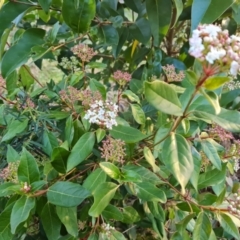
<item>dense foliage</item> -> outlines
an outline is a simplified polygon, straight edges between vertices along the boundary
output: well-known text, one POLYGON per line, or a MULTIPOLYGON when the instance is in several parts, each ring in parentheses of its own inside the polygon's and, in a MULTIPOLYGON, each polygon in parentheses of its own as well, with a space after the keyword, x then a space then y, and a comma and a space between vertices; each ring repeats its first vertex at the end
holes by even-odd
POLYGON ((0 87, 0 168, 0 240, 21 239, 48 240, 147 239, 195 240, 240 239, 240 188, 238 171, 240 121, 240 90, 237 76, 240 68, 240 38, 236 35, 240 22, 240 2, 231 0, 33 0, 0 0, 0 64, 1 68, 0 87), (40 74, 53 65, 57 67, 59 75, 53 73, 41 78, 40 74))

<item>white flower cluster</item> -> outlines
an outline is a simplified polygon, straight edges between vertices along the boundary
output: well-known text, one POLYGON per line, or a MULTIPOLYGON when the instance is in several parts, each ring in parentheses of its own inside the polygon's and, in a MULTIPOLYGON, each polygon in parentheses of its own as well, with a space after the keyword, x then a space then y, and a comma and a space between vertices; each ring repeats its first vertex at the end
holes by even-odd
POLYGON ((95 123, 101 126, 104 126, 109 129, 112 129, 112 126, 117 125, 116 119, 118 110, 118 106, 112 102, 99 100, 98 102, 97 100, 92 104, 90 105, 90 109, 89 109, 84 117, 84 119, 88 120, 91 123, 95 123))
POLYGON ((189 40, 190 45, 189 54, 201 61, 206 61, 211 64, 215 63, 222 67, 230 69, 230 75, 236 76, 240 68, 240 37, 233 35, 229 36, 228 30, 223 30, 218 26, 211 24, 205 24, 199 26, 195 31, 194 29, 192 36, 189 40))

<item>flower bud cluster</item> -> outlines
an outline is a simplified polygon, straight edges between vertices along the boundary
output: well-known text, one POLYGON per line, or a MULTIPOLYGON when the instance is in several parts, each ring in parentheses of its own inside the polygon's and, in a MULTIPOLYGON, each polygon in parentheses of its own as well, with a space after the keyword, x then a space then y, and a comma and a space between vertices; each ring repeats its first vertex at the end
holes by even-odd
POLYGON ((174 65, 171 65, 167 64, 166 66, 162 66, 163 69, 165 74, 166 74, 168 82, 181 82, 185 77, 185 75, 183 71, 179 71, 178 74, 175 70, 175 69, 174 65))
POLYGON ((238 216, 239 218, 240 216, 240 192, 238 189, 238 193, 234 193, 232 197, 229 201, 229 204, 228 209, 230 213, 238 216))
POLYGON ((63 90, 59 91, 59 94, 61 98, 64 102, 68 102, 73 103, 79 100, 80 96, 80 91, 77 89, 71 86, 68 86, 66 91, 64 88, 63 90))
POLYGON ((61 66, 65 69, 70 70, 75 72, 76 71, 80 70, 79 67, 79 60, 75 57, 77 56, 72 56, 68 59, 69 58, 65 57, 62 58, 60 63, 58 64, 61 66))
POLYGON ((27 98, 26 101, 23 106, 24 109, 31 109, 35 108, 35 105, 33 101, 29 98, 27 98))
POLYGON ((81 91, 80 90, 79 96, 79 100, 82 101, 82 105, 86 108, 89 108, 89 106, 97 101, 98 101, 102 100, 102 96, 100 92, 98 91, 92 91, 88 89, 85 90, 81 91))
POLYGON ((17 183, 18 181, 17 172, 19 164, 18 160, 17 162, 10 162, 7 167, 3 168, 0 172, 0 178, 4 180, 5 181, 14 182, 12 183, 17 183))
POLYGON ((226 69, 230 69, 229 72, 234 77, 237 75, 240 68, 240 37, 233 35, 229 36, 228 30, 222 30, 219 26, 211 24, 205 24, 203 25, 199 25, 197 29, 193 31, 192 37, 189 40, 190 45, 189 54, 201 61, 205 61, 211 64, 215 64, 222 67, 226 70, 226 69))
POLYGON ((103 127, 105 127, 108 129, 112 129, 112 126, 117 125, 116 119, 118 111, 118 106, 112 102, 100 100, 98 101, 93 102, 95 103, 90 104, 90 109, 88 109, 86 115, 83 117, 91 123, 95 123, 103 127))
POLYGON ((101 228, 104 234, 108 237, 110 237, 112 233, 111 234, 111 230, 115 230, 116 229, 109 224, 103 223, 101 226, 101 228))
POLYGON ((116 82, 120 85, 123 86, 129 82, 130 82, 130 81, 132 77, 130 73, 129 75, 129 73, 118 70, 115 73, 114 71, 113 77, 116 82))
POLYGON ((110 161, 114 162, 114 161, 118 162, 122 164, 124 163, 124 159, 126 155, 125 150, 125 142, 121 140, 117 139, 114 139, 109 136, 107 136, 107 139, 101 142, 103 143, 102 147, 98 147, 101 151, 101 157, 105 159, 106 161, 110 161))
POLYGON ((89 46, 85 44, 81 44, 81 43, 77 45, 72 48, 71 47, 72 52, 76 55, 84 62, 88 62, 98 53, 94 51, 93 48, 87 47, 89 46))

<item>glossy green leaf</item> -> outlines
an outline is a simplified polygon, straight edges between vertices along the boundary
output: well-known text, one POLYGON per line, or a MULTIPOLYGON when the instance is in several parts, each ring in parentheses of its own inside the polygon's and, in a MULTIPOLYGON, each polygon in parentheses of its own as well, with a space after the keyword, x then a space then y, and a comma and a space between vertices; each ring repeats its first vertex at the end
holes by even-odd
POLYGON ((1 212, 0 217, 1 221, 0 222, 0 240, 4 240, 8 239, 11 240, 13 238, 13 234, 11 232, 10 220, 13 207, 14 203, 12 203, 9 205, 1 212))
POLYGON ((65 141, 67 141, 69 146, 71 146, 71 142, 72 142, 74 136, 74 132, 73 121, 72 116, 69 116, 69 117, 66 122, 64 134, 65 138, 64 137, 65 141))
POLYGON ((221 112, 217 115, 213 113, 215 112, 214 110, 211 106, 207 105, 203 105, 203 106, 196 108, 195 112, 196 116, 206 117, 206 118, 211 120, 219 125, 228 131, 235 132, 239 132, 240 130, 240 113, 237 111, 233 110, 229 110, 221 108, 221 112))
POLYGON ((220 171, 216 169, 211 170, 207 172, 200 174, 198 184, 198 188, 200 189, 211 186, 218 184, 225 178, 226 174, 226 168, 225 164, 222 168, 222 170, 220 171))
POLYGON ((203 86, 208 90, 214 90, 218 88, 227 82, 231 81, 232 79, 231 77, 223 76, 212 76, 208 78, 207 77, 206 81, 205 81, 203 86))
POLYGON ((124 5, 125 3, 127 7, 128 7, 137 13, 141 14, 145 9, 145 7, 142 1, 140 0, 124 0, 124 5))
POLYGON ((121 180, 121 181, 126 182, 142 182, 142 178, 141 175, 140 175, 136 172, 132 170, 128 170, 124 169, 123 171, 122 169, 121 180))
POLYGON ((17 120, 14 120, 9 123, 7 127, 7 131, 6 134, 4 134, 1 141, 2 141, 2 142, 11 140, 13 138, 24 131, 27 127, 28 123, 28 119, 25 119, 21 121, 17 120))
POLYGON ((30 197, 24 196, 24 195, 19 199, 17 200, 12 209, 11 217, 10 221, 11 225, 11 231, 13 234, 17 231, 16 230, 20 223, 21 223, 27 220, 29 216, 30 212, 35 206, 35 199, 30 197))
POLYGON ((44 44, 43 40, 45 33, 45 31, 41 29, 34 28, 30 28, 24 32, 20 40, 6 52, 2 59, 2 62, 1 69, 3 77, 7 77, 9 75, 16 69, 26 63, 30 57, 31 52, 31 48, 34 46, 44 44))
POLYGON ((47 39, 50 43, 54 43, 55 39, 56 39, 58 32, 61 26, 59 23, 60 22, 56 22, 53 26, 52 29, 50 29, 47 35, 47 39))
POLYGON ((116 191, 119 186, 113 183, 109 182, 106 182, 99 184, 95 191, 93 193, 94 198, 94 202, 90 209, 89 210, 89 215, 93 217, 98 217, 107 206, 111 200, 114 196, 116 191))
POLYGON ((74 146, 68 158, 67 167, 67 172, 69 171, 86 159, 92 151, 95 141, 95 137, 94 133, 88 132, 90 133, 86 133, 82 136, 81 137, 74 146))
POLYGON ((13 71, 6 79, 6 86, 8 93, 8 95, 10 95, 15 93, 18 87, 17 84, 18 80, 18 76, 17 71, 13 71))
POLYGON ((134 24, 130 25, 129 30, 130 28, 130 32, 134 39, 135 39, 142 43, 146 44, 149 40, 151 36, 151 34, 150 25, 148 20, 144 18, 139 18, 134 24))
POLYGON ((57 206, 56 209, 57 214, 59 218, 66 228, 67 232, 73 236, 76 237, 78 236, 78 231, 77 214, 77 207, 63 207, 57 206))
POLYGON ((138 142, 142 140, 148 136, 145 135, 137 129, 135 128, 126 126, 118 125, 113 127, 112 130, 109 131, 111 136, 114 138, 123 140, 124 141, 127 143, 133 143, 138 142))
POLYGON ((170 86, 166 83, 162 81, 155 81, 151 82, 145 82, 145 94, 147 101, 157 109, 165 113, 170 114, 177 116, 180 116, 182 113, 181 104, 178 98, 177 93, 173 90, 171 86, 170 86))
POLYGON ((160 220, 162 222, 166 221, 165 220, 165 213, 161 205, 157 202, 148 202, 147 204, 150 211, 156 219, 160 220))
POLYGON ((18 18, 17 17, 21 18, 19 20, 23 17, 25 12, 32 6, 25 4, 23 4, 15 2, 10 2, 9 0, 9 2, 5 4, 1 9, 0 7, 0 23, 1 21, 0 30, 0 37, 2 36, 3 32, 13 24, 14 19, 18 18))
POLYGON ((53 204, 58 206, 67 207, 73 207, 77 206, 85 199, 90 196, 90 192, 79 184, 69 182, 65 182, 59 181, 54 184, 48 189, 47 194, 48 201, 53 204))
POLYGON ((38 181, 37 181, 31 184, 31 192, 34 192, 41 189, 45 186, 47 186, 47 183, 49 182, 42 180, 38 181))
POLYGON ((140 100, 138 96, 130 90, 125 90, 124 92, 123 90, 122 96, 125 97, 125 96, 132 102, 138 102, 136 103, 140 104, 140 100))
POLYGON ((167 199, 165 193, 154 185, 150 183, 146 182, 142 182, 140 183, 135 183, 136 193, 139 198, 145 201, 158 201, 162 203, 165 203, 167 199))
POLYGON ((66 173, 67 169, 67 163, 68 157, 70 153, 70 152, 65 149, 66 148, 60 147, 56 147, 55 149, 54 147, 51 157, 51 163, 55 170, 61 173, 66 173))
POLYGON ((121 221, 123 219, 123 215, 121 211, 116 207, 113 205, 110 204, 103 210, 102 215, 102 216, 108 220, 110 220, 121 221))
POLYGON ((129 224, 136 222, 138 222, 140 219, 140 217, 137 211, 131 206, 126 206, 128 207, 124 207, 122 210, 123 218, 122 222, 129 224))
POLYGON ((148 147, 144 147, 143 154, 144 152, 144 156, 146 160, 151 166, 153 170, 153 172, 158 172, 160 170, 158 166, 156 165, 154 156, 153 155, 151 151, 148 147))
POLYGON ((40 179, 40 175, 36 159, 24 148, 21 154, 20 163, 18 169, 18 180, 21 182, 27 182, 28 184, 28 185, 36 181, 39 181, 40 179))
POLYGON ((136 122, 140 124, 145 124, 146 119, 145 114, 141 107, 137 104, 130 104, 133 116, 136 122))
POLYGON ((218 95, 214 92, 205 92, 204 89, 201 89, 201 92, 213 107, 215 111, 215 114, 219 114, 221 111, 221 107, 220 107, 218 95))
POLYGON ((85 1, 87 0, 63 0, 62 11, 62 15, 65 22, 73 31, 78 33, 82 33, 87 31, 91 23, 91 22, 95 15, 96 4, 95 0, 91 0, 85 1))
POLYGON ((202 159, 200 153, 198 152, 197 151, 193 146, 191 150, 194 164, 194 169, 192 174, 190 178, 190 181, 195 189, 198 190, 198 181, 201 168, 202 159))
POLYGON ((180 16, 183 10, 184 5, 183 4, 182 0, 174 0, 174 2, 176 10, 176 15, 174 23, 172 27, 174 27, 178 20, 178 19, 180 16))
POLYGON ((195 213, 191 213, 193 214, 190 214, 183 219, 179 222, 176 224, 177 229, 180 234, 183 235, 184 232, 187 227, 187 224, 194 218, 196 214, 195 213))
POLYGON ((161 39, 166 35, 170 25, 171 21, 172 6, 172 2, 169 0, 150 0, 146 1, 146 8, 151 28, 151 30, 154 40, 154 45, 157 46, 159 45, 161 39))
POLYGON ((221 171, 222 167, 222 161, 218 154, 218 152, 216 148, 215 147, 212 142, 214 140, 210 139, 206 139, 201 141, 201 144, 203 152, 205 153, 207 157, 217 169, 221 171))
POLYGON ((227 215, 223 213, 220 213, 218 216, 220 224, 223 227, 224 231, 225 231, 235 238, 238 239, 240 239, 240 236, 238 228, 236 226, 230 216, 227 215))
POLYGON ((182 191, 185 192, 185 187, 189 180, 192 174, 194 169, 194 165, 190 147, 188 143, 185 138, 184 138, 180 135, 174 133, 170 133, 172 134, 164 141, 162 152, 162 159, 165 165, 178 181, 182 188, 182 191))
POLYGON ((101 94, 104 100, 105 98, 106 100, 106 89, 104 85, 98 81, 94 79, 90 79, 90 83, 89 85, 91 90, 94 91, 99 91, 101 94))
POLYGON ((198 239, 201 235, 201 240, 209 240, 210 235, 212 230, 211 223, 206 213, 202 212, 200 212, 197 218, 197 220, 194 228, 193 235, 193 239, 198 239))
POLYGON ((96 138, 98 143, 101 142, 106 135, 106 130, 101 128, 98 128, 96 132, 96 138))
POLYGON ((45 12, 48 12, 49 10, 50 5, 51 7, 52 0, 38 0, 39 4, 43 9, 45 12))
POLYGON ((104 172, 112 178, 118 180, 120 177, 121 173, 118 167, 116 167, 113 163, 107 162, 101 162, 99 165, 104 172))
POLYGON ((24 88, 28 90, 30 87, 34 82, 35 81, 33 76, 29 67, 25 65, 24 65, 20 68, 19 73, 19 74, 21 78, 21 84, 24 88))
POLYGON ((126 240, 125 236, 120 232, 119 232, 115 230, 111 230, 111 236, 110 240, 126 240))
POLYGON ((219 17, 229 8, 230 8, 234 1, 235 0, 227 0, 229 1, 221 0, 211 0, 211 1, 208 8, 203 17, 201 21, 202 23, 206 23, 208 24, 212 23, 219 17))
POLYGON ((211 0, 194 0, 192 6, 191 13, 193 17, 191 19, 191 30, 197 29, 197 27, 200 23, 206 12, 211 2, 211 0))
POLYGON ((106 182, 107 176, 105 172, 100 168, 97 169, 91 172, 85 180, 83 184, 83 187, 88 190, 92 193, 95 191, 99 184, 106 182))
POLYGON ((48 240, 54 240, 58 239, 60 235, 61 223, 56 213, 55 207, 49 203, 46 203, 42 210, 41 215, 41 222, 43 226, 43 230, 44 229, 47 236, 48 240))
POLYGON ((54 148, 57 147, 58 147, 59 144, 57 139, 55 135, 54 136, 53 132, 44 131, 43 136, 43 149, 50 157, 52 153, 54 148))

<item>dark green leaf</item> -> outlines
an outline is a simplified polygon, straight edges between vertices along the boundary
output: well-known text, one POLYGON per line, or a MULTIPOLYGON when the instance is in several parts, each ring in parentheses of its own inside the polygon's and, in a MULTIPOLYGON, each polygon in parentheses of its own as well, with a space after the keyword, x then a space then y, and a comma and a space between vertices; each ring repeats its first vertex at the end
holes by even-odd
POLYGON ((188 143, 185 138, 184 138, 180 135, 174 133, 170 133, 172 134, 164 141, 162 152, 162 160, 168 169, 174 176, 178 181, 182 188, 182 191, 185 192, 185 187, 189 180, 192 174, 194 169, 194 165, 190 147, 188 143))
POLYGON ((123 219, 123 215, 121 211, 116 207, 113 205, 109 204, 104 210, 102 213, 103 217, 107 219, 107 220, 111 220, 120 221, 123 219))
POLYGON ((12 203, 9 205, 1 212, 0 217, 1 221, 0 222, 0 240, 12 240, 13 236, 11 232, 10 219, 13 208, 14 203, 12 203))
POLYGON ((119 126, 114 126, 112 130, 109 131, 111 136, 114 138, 123 140, 124 141, 127 143, 133 143, 138 142, 142 140, 148 136, 145 135, 137 129, 135 128, 126 126, 118 125, 119 126))
POLYGON ((198 189, 198 182, 201 166, 202 161, 201 160, 201 156, 199 152, 197 152, 197 151, 193 146, 192 148, 192 153, 194 165, 194 170, 190 178, 190 180, 193 186, 197 191, 198 189))
POLYGON ((177 116, 180 116, 182 113, 181 104, 178 98, 177 94, 173 89, 173 88, 166 83, 162 81, 154 81, 152 82, 145 82, 145 94, 147 101, 157 109, 165 113, 170 114, 177 116))
POLYGON ((17 71, 13 71, 6 79, 6 89, 7 87, 8 95, 9 95, 13 94, 16 90, 18 86, 17 87, 18 76, 17 71))
POLYGON ((30 57, 32 47, 37 45, 41 45, 43 42, 43 38, 45 34, 45 31, 41 29, 34 28, 30 28, 24 32, 20 40, 6 52, 2 59, 2 63, 1 68, 3 77, 7 77, 9 75, 16 69, 26 63, 30 57))
POLYGON ((66 228, 68 233, 75 237, 79 236, 78 235, 78 231, 77 214, 77 207, 63 207, 57 206, 56 209, 57 214, 59 218, 66 228))
POLYGON ((69 171, 86 159, 92 151, 95 142, 95 138, 94 133, 88 132, 90 133, 86 133, 82 136, 81 137, 74 146, 69 156, 67 164, 67 172, 69 171))
POLYGON ((18 153, 11 145, 7 145, 7 161, 8 163, 13 162, 19 161, 19 157, 20 158, 18 153))
POLYGON ((52 161, 51 162, 52 166, 59 172, 62 173, 66 173, 67 167, 67 160, 70 153, 69 151, 68 151, 64 148, 60 147, 56 147, 55 149, 54 147, 51 157, 52 161))
POLYGON ((29 90, 30 87, 34 82, 35 81, 33 76, 29 67, 25 65, 24 65, 20 68, 19 73, 19 74, 21 78, 21 85, 27 90, 29 90))
POLYGON ((99 91, 101 94, 104 100, 105 98, 106 100, 106 90, 104 85, 98 81, 94 79, 90 79, 90 89, 93 91, 99 91))
POLYGON ((165 193, 154 185, 148 182, 142 182, 140 183, 135 183, 135 187, 137 196, 141 199, 145 201, 160 201, 161 203, 165 203, 167 199, 165 193))
POLYGON ((67 207, 72 207, 77 206, 85 199, 90 196, 90 192, 79 184, 68 182, 63 182, 59 181, 51 186, 48 190, 47 194, 48 200, 51 203, 58 206, 67 207))
POLYGON ((56 213, 54 206, 49 203, 46 203, 42 210, 41 215, 41 222, 45 231, 48 240, 54 240, 58 239, 60 235, 61 223, 56 213))
POLYGON ((93 193, 94 198, 94 202, 93 204, 89 210, 89 215, 93 217, 98 217, 106 207, 114 196, 116 191, 119 186, 113 183, 109 182, 104 182, 99 185, 93 193))
POLYGON ((62 11, 62 15, 65 22, 74 32, 80 33, 85 32, 87 31, 89 27, 91 22, 95 15, 96 4, 95 0, 87 0, 89 1, 83 0, 63 0, 62 11))
POLYGON ((19 224, 25 221, 26 221, 29 216, 30 212, 35 206, 35 199, 30 197, 24 196, 21 197, 21 198, 17 200, 13 207, 11 215, 10 224, 11 222, 11 232, 14 234, 19 224))
POLYGON ((52 153, 52 152, 55 147, 58 147, 58 141, 56 137, 53 133, 53 132, 44 131, 43 136, 43 149, 50 157, 52 153))
POLYGON ((39 181, 40 177, 39 171, 36 159, 24 148, 21 154, 20 163, 18 169, 18 178, 20 182, 28 183, 28 185, 36 181, 39 181))
POLYGON ((50 5, 51 7, 52 0, 38 0, 39 4, 43 9, 45 12, 48 12, 49 10, 50 5))
POLYGON ((74 132, 73 121, 72 116, 69 116, 69 117, 66 122, 65 130, 64 134, 65 132, 64 136, 65 134, 65 141, 67 141, 69 146, 71 146, 71 142, 72 142, 74 136, 74 132))

